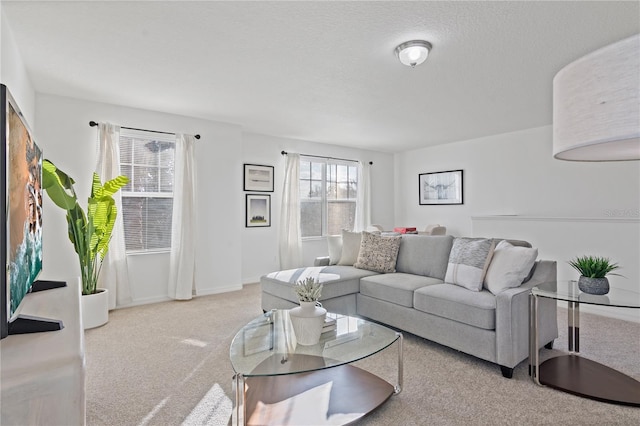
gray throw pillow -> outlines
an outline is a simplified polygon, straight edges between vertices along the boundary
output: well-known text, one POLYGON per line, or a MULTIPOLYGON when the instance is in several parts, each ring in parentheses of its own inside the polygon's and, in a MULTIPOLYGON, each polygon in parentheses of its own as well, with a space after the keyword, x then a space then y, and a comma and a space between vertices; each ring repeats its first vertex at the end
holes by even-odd
POLYGON ((366 232, 362 232, 362 240, 357 261, 353 266, 357 268, 383 273, 391 273, 395 272, 396 262, 402 236, 383 236, 372 233, 366 232))
POLYGON ((482 290, 484 278, 492 257, 495 245, 494 240, 483 238, 455 238, 450 254, 445 277, 445 282, 462 286, 470 290, 478 292, 482 290))

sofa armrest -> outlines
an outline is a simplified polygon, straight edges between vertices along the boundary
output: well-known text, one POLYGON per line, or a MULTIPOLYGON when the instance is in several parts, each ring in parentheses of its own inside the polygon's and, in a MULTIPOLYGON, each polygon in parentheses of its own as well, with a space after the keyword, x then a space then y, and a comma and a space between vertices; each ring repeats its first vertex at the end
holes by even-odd
MULTIPOLYGON (((529 356, 529 296, 531 288, 546 282, 557 280, 557 261, 540 260, 531 279, 519 287, 505 290, 496 296, 496 358, 499 365, 512 368, 529 356)), ((558 337, 556 301, 549 299, 539 300, 539 315, 540 321, 539 326, 540 346, 546 344, 558 337)))
POLYGON ((314 266, 329 266, 330 262, 330 260, 329 256, 325 256, 321 257, 316 257, 314 261, 314 266))

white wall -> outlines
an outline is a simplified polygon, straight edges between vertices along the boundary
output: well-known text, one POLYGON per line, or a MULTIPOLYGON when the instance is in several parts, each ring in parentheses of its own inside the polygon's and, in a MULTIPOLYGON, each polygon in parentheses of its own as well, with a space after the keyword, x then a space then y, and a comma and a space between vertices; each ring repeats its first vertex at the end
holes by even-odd
MULTIPOLYGON (((201 134, 202 138, 196 143, 198 193, 204 195, 198 199, 198 222, 196 274, 197 294, 207 294, 240 289, 243 283, 258 282, 260 275, 279 269, 277 233, 283 180, 284 159, 281 150, 307 154, 332 156, 374 162, 372 169, 372 201, 374 222, 392 224, 394 211, 392 203, 393 179, 393 155, 242 132, 239 126, 112 105, 84 101, 39 93, 36 98, 37 134, 45 156, 76 180, 76 190, 81 201, 88 196, 90 177, 97 161, 96 152, 97 129, 88 126, 88 121, 107 121, 123 126, 201 134), (275 191, 270 193, 272 200, 272 226, 263 228, 244 228, 245 194, 243 190, 243 163, 274 165, 275 169, 275 191)), ((79 274, 76 255, 66 235, 66 223, 63 212, 45 197, 45 220, 43 278, 71 280, 79 274)), ((149 303, 167 299, 168 254, 128 256, 133 304, 149 303)), ((310 265, 316 256, 327 255, 326 240, 319 239, 304 242, 304 261, 310 265)))
POLYGON ((15 43, 10 27, 2 11, 2 2, 0 2, 0 83, 5 84, 18 105, 30 128, 33 130, 35 123, 34 102, 35 104, 35 93, 27 75, 22 58, 15 43))
MULTIPOLYGON (((89 193, 90 178, 97 161, 96 152, 97 128, 88 126, 90 120, 111 122, 123 126, 182 133, 200 134, 202 138, 196 142, 198 200, 196 254, 196 272, 197 294, 206 294, 241 289, 241 243, 238 234, 242 221, 241 173, 241 132, 238 126, 198 119, 124 107, 90 102, 55 96, 38 94, 36 98, 37 136, 45 156, 75 179, 79 200, 85 200, 89 193)), ((79 275, 76 255, 66 233, 66 221, 62 210, 57 207, 45 195, 44 254, 43 278, 70 280, 79 275)), ((128 256, 129 270, 134 304, 166 300, 169 253, 158 254, 128 256)))
MULTIPOLYGON (((446 225, 449 233, 459 236, 486 236, 526 239, 539 249, 540 257, 558 261, 558 279, 577 279, 577 273, 566 264, 571 257, 588 254, 607 256, 620 263, 624 277, 609 277, 612 286, 640 292, 640 171, 640 161, 591 163, 554 160, 552 156, 552 130, 550 126, 537 128, 433 147, 397 154, 395 159, 396 181, 396 204, 404 207, 396 210, 396 223, 421 227, 428 223, 440 223, 446 225), (418 173, 464 169, 464 205, 444 206, 418 206, 418 173), (487 217, 497 215, 520 215, 520 219, 487 217)), ((628 315, 621 311, 613 315, 628 315)))
MULTIPOLYGON (((282 192, 284 177, 285 158, 281 155, 281 151, 359 160, 365 162, 374 161, 371 170, 372 201, 372 223, 393 224, 394 207, 392 202, 393 198, 393 155, 389 154, 284 138, 280 138, 250 133, 245 133, 243 137, 243 158, 245 163, 268 165, 274 166, 275 190, 271 195, 271 207, 272 223, 270 227, 256 228, 243 228, 242 235, 243 258, 242 267, 243 283, 258 282, 261 275, 279 269, 278 229, 279 225, 282 192)), ((306 265, 312 265, 315 257, 327 255, 327 244, 325 238, 303 240, 303 260, 306 265)))

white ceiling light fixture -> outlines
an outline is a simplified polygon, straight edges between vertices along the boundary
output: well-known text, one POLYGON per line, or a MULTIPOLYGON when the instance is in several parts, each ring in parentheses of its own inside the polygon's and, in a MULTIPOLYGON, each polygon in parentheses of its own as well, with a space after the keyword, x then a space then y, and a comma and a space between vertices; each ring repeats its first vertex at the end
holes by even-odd
POLYGON ((569 64, 557 73, 553 81, 553 154, 556 159, 575 161, 619 161, 640 159, 640 33, 597 50, 569 64))
POLYGON ((432 48, 431 43, 421 40, 414 40, 403 43, 396 47, 395 52, 402 64, 412 67, 414 67, 422 63, 426 60, 429 53, 432 48))

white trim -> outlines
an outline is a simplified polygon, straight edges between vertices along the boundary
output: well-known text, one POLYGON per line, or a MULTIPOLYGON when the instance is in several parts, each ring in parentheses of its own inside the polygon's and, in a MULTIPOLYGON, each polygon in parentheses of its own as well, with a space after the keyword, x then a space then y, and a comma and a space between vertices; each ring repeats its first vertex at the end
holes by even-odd
POLYGON ((592 222, 615 223, 640 223, 640 217, 558 217, 536 216, 506 215, 480 215, 480 216, 471 216, 471 221, 530 221, 553 222, 592 222))

